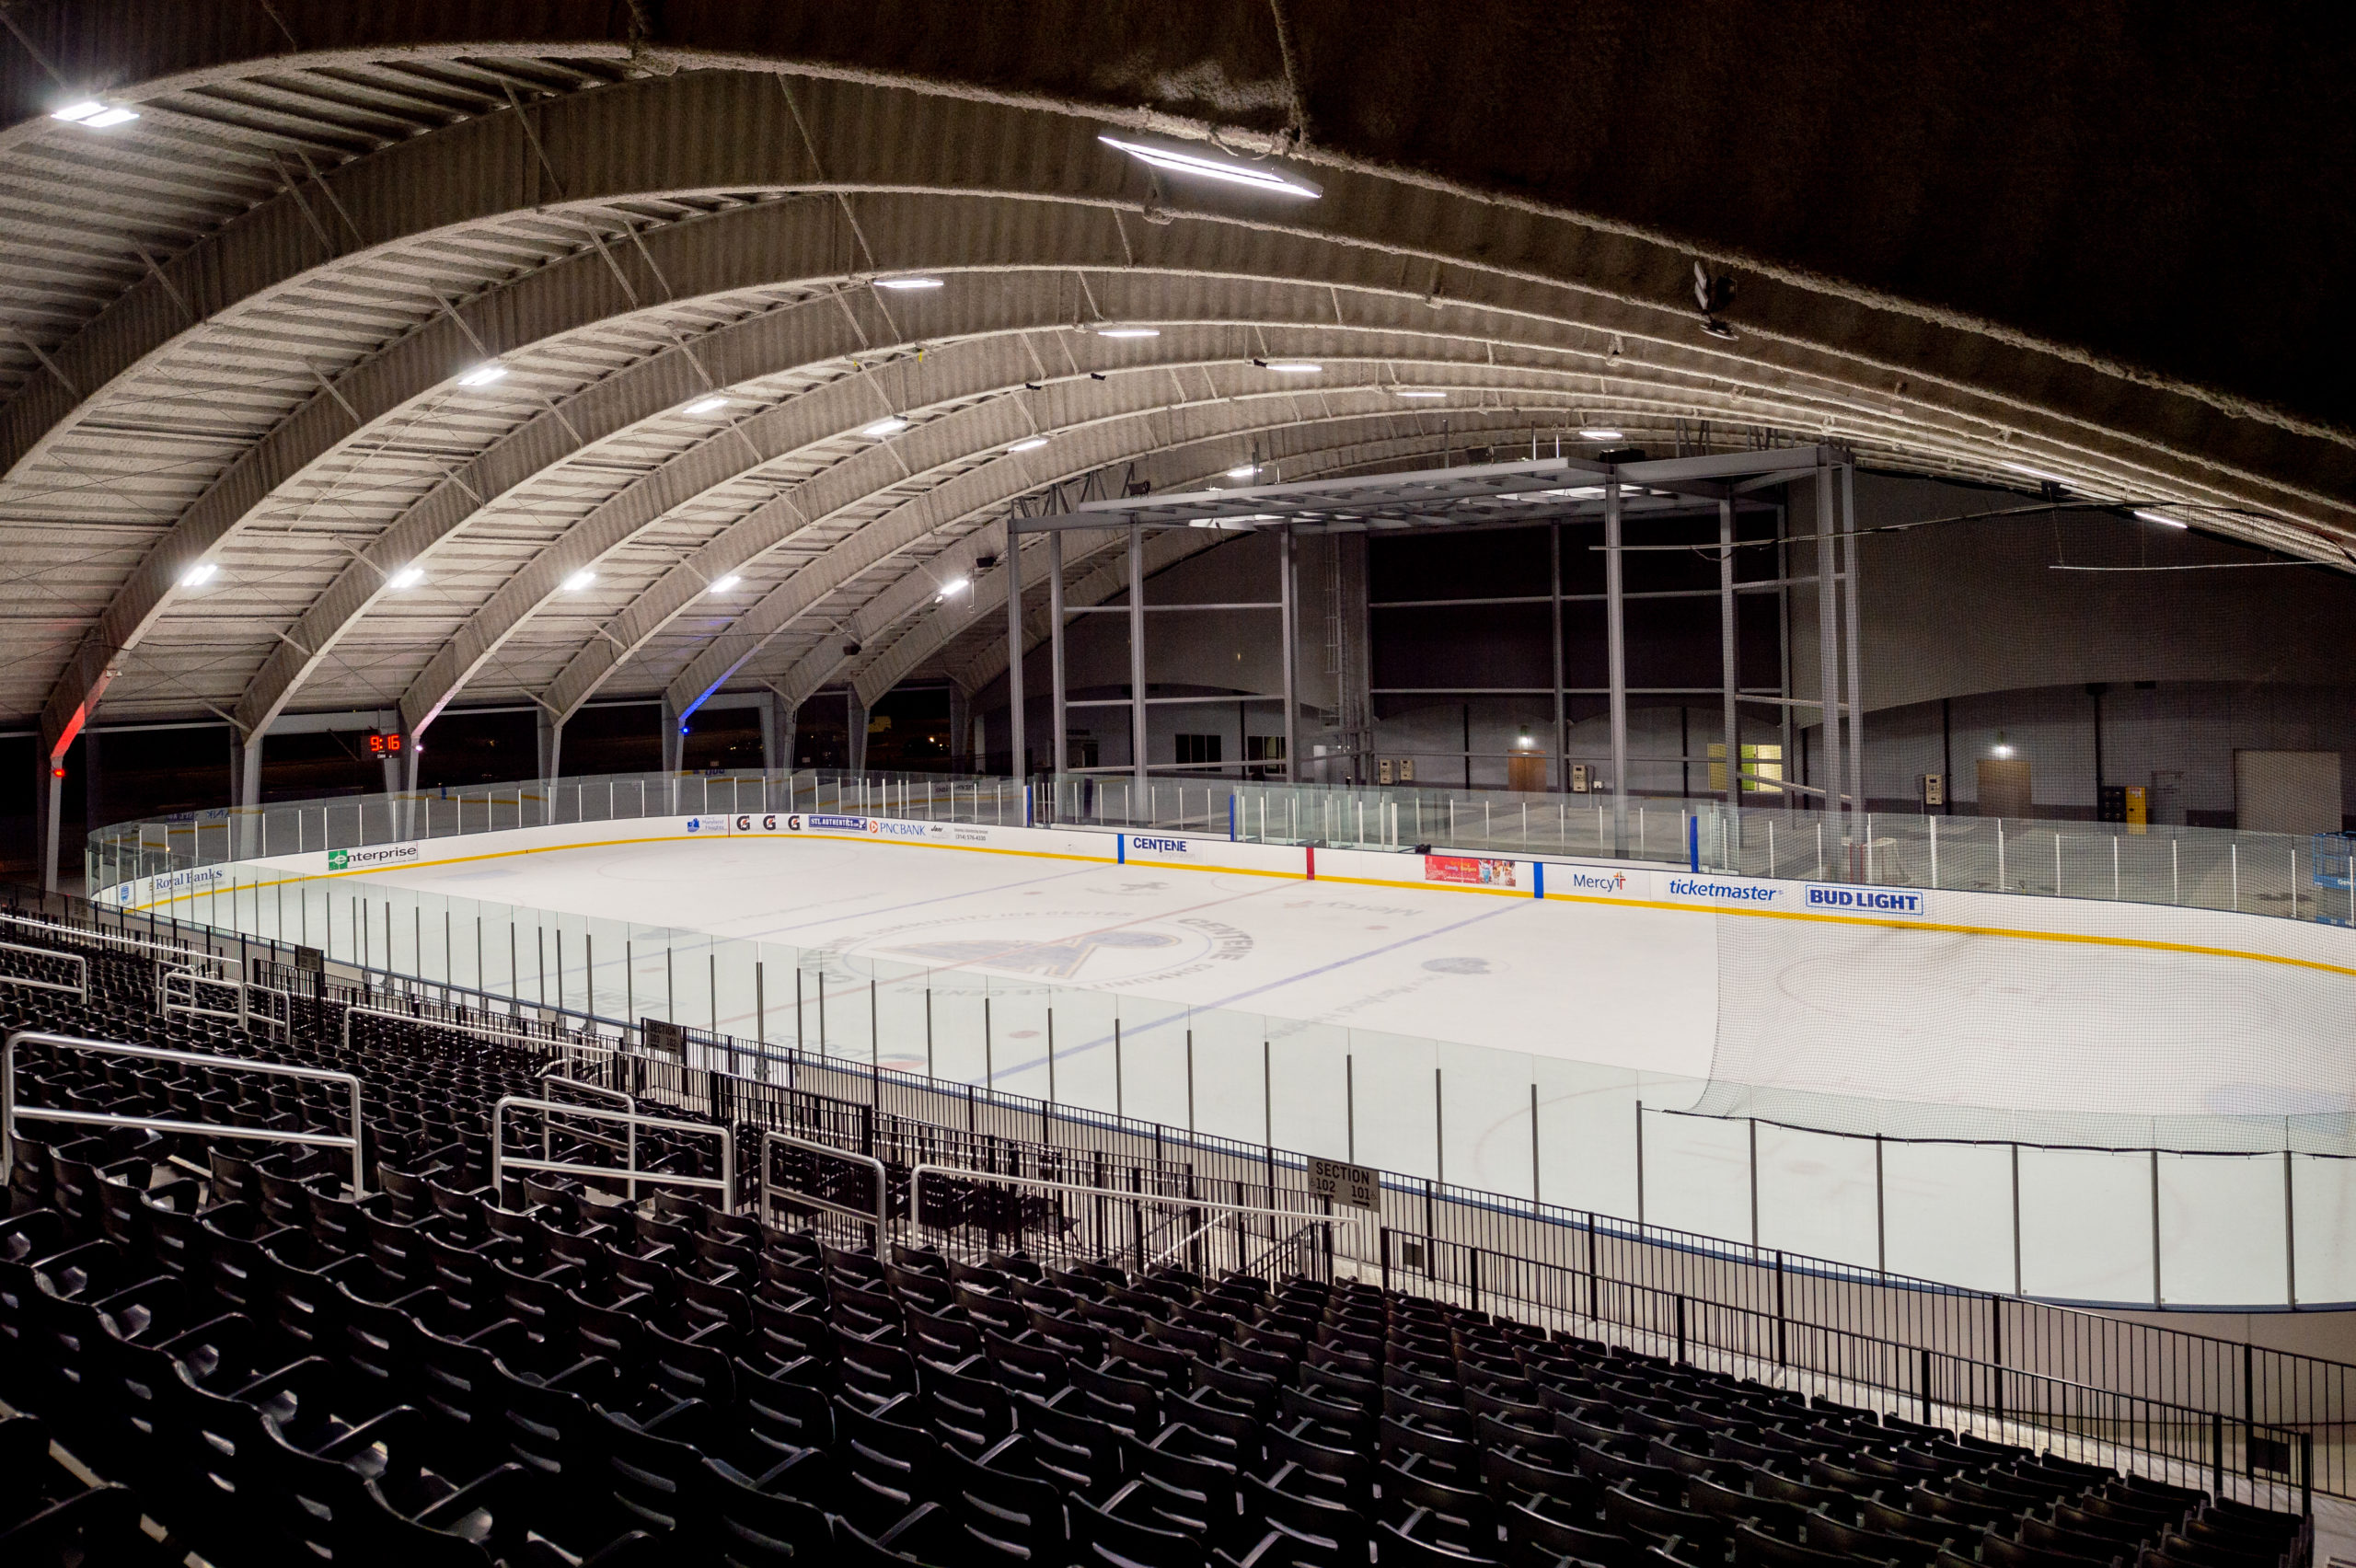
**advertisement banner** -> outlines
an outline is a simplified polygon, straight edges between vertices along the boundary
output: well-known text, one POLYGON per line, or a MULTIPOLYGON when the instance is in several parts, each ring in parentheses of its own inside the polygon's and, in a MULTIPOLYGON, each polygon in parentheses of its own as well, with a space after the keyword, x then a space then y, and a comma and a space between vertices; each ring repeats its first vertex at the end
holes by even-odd
POLYGON ((1425 859, 1425 882, 1437 883, 1499 887, 1516 886, 1516 864, 1513 860, 1455 856, 1426 855, 1425 859))
POLYGON ((1921 891, 1899 888, 1806 883, 1803 907, 1817 912, 1919 919, 1927 917, 1927 895, 1921 891))
POLYGON ((1788 908, 1798 907, 1794 885, 1706 874, 1657 873, 1657 896, 1672 901, 1734 909, 1788 908))
POLYGON ((1641 870, 1609 867, 1591 867, 1549 862, 1544 865, 1544 890, 1547 897, 1599 897, 1641 899, 1650 896, 1650 873, 1641 870))
POLYGON ((327 850, 327 869, 329 872, 372 869, 417 861, 421 855, 420 846, 415 843, 327 850))

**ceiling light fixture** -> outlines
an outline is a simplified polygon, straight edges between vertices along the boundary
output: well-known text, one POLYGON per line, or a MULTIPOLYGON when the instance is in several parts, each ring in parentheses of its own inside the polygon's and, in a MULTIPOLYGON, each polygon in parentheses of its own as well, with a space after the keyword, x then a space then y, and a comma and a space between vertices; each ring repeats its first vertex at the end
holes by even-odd
POLYGON ((398 570, 388 577, 387 584, 388 589, 398 590, 416 586, 425 579, 422 567, 413 564, 398 570))
POLYGON ((2008 460, 1999 460, 2002 467, 2018 473, 2050 483, 2064 484, 2071 482, 2058 475, 2008 460))
POLYGON ((682 411, 692 416, 706 416, 728 408, 730 401, 726 397, 714 395, 700 398, 686 406, 682 411))
POLYGON ((1097 329, 1096 335, 1111 339, 1141 339, 1159 338, 1161 329, 1148 327, 1116 327, 1097 329))
POLYGON ((936 596, 936 602, 943 601, 952 595, 964 592, 971 585, 968 578, 961 575, 948 581, 940 587, 936 596))
POLYGON ((941 279, 926 276, 918 276, 877 280, 875 286, 896 291, 918 291, 938 289, 943 286, 941 279))
POLYGON ((742 580, 738 574, 733 572, 724 574, 710 583, 710 592, 717 594, 729 592, 739 585, 742 580))
POLYGON ((877 438, 885 437, 908 428, 908 421, 896 417, 888 417, 863 428, 860 433, 866 436, 877 438))
POLYGON ((1320 364, 1308 362, 1282 361, 1265 362, 1265 368, 1282 374, 1302 375, 1322 373, 1323 367, 1320 364))
POLYGON ((1042 436, 1034 436, 1012 443, 1008 450, 1013 453, 1022 453, 1039 449, 1048 444, 1048 438, 1042 436))
POLYGON ((1248 478, 1253 477, 1259 471, 1256 465, 1248 464, 1227 470, 1225 475, 1231 478, 1248 478))
POLYGON ((193 588, 202 585, 216 575, 219 569, 217 562, 207 560, 198 562, 188 569, 179 580, 179 586, 193 588))
POLYGON ((1177 174, 1206 178, 1252 188, 1269 193, 1315 200, 1322 191, 1315 185, 1269 167, 1219 158, 1164 146, 1135 142, 1109 134, 1100 134, 1099 141, 1138 158, 1155 168, 1177 174))
POLYGON ((1394 389, 1394 395, 1402 398, 1412 399, 1443 399, 1447 395, 1444 391, 1428 389, 1394 389))
POLYGON ((2178 529, 2188 529, 2189 523, 2145 509, 2137 509, 2132 513, 2135 517, 2154 524, 2178 529))
POLYGON ((457 378, 457 384, 464 386, 479 386, 490 385, 504 377, 508 373, 507 368, 496 362, 487 362, 463 373, 457 378))
POLYGON ((570 593, 580 592, 594 583, 596 579, 596 573, 592 570, 584 569, 569 576, 562 583, 563 591, 570 593))
POLYGON ((79 124, 90 129, 105 129, 140 119, 136 111, 117 106, 110 106, 97 99, 86 99, 52 111, 52 118, 64 122, 79 124))
POLYGON ((1603 427, 1582 428, 1578 432, 1581 439, 1594 441, 1618 441, 1625 439, 1625 432, 1620 430, 1603 427))

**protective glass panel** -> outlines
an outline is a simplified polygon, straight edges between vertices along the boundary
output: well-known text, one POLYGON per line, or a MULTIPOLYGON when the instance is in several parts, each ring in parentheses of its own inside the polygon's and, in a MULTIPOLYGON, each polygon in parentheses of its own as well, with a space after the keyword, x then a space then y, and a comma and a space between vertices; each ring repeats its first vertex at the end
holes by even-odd
POLYGON ((1892 1142, 1883 1147, 1883 1177, 1888 1269, 1894 1274, 2009 1293, 2015 1286, 2012 1198, 2012 1152, 2009 1146, 1892 1142))
POLYGON ((1647 1224, 1738 1241, 1750 1241, 1751 1233, 1748 1123, 1711 1117, 1654 1113, 1648 1109, 1644 1117, 1644 1220, 1647 1224))
POLYGON ((2148 1154, 2024 1147, 2020 1150, 2020 1191, 2022 1286, 2027 1295, 2071 1301, 2149 1304, 2154 1301, 2152 1175, 2148 1154))
POLYGON ((1124 996, 1118 999, 1120 1029, 1116 1043, 1116 1084, 1119 1108, 1126 1116, 1184 1128, 1187 1123, 1187 1011, 1183 1005, 1124 996))
POLYGON ((1053 992, 1045 986, 994 977, 989 980, 990 1085, 1000 1092, 1045 1099, 1048 1086, 1049 1011, 1053 992))
POLYGON ((1874 1144, 1761 1123, 1757 1129, 1757 1168, 1760 1244, 1763 1247, 1868 1267, 1879 1265, 1877 1185, 1874 1144))
POLYGON ((1273 1019, 1269 1021, 1271 1054, 1271 1114, 1274 1146, 1280 1149, 1333 1159, 1347 1159, 1349 1154, 1349 1114, 1344 1087, 1349 1077, 1347 1032, 1334 1026, 1273 1019))
POLYGON ((2282 1156, 2216 1156, 2161 1154, 2158 1168, 2163 1302, 2277 1306, 2287 1304, 2286 1167, 2282 1156))
POLYGON ((1064 987, 1054 994, 1055 1052, 1051 1097, 1058 1103, 1107 1113, 1117 1111, 1115 1059, 1114 1043, 1116 998, 1112 992, 1064 987))
POLYGON ((2356 1159, 2299 1156, 2292 1161, 2292 1193, 2298 1300, 2301 1304, 2343 1306, 2356 1302, 2356 1159))
POLYGON ((1441 1069, 1441 1168, 1447 1180, 1456 1184, 1520 1197, 1532 1195, 1531 1066, 1528 1057, 1516 1053, 1442 1043, 1436 1047, 1441 1069))
POLYGON ((1352 1116, 1357 1163, 1418 1178, 1438 1175, 1437 1122, 1434 1098, 1435 1046, 1428 1041, 1360 1031, 1351 1033, 1352 1116))
POLYGON ((1264 1021, 1260 1015, 1205 1009, 1191 1015, 1194 1130, 1257 1146, 1266 1142, 1265 1086, 1267 1069, 1264 1021))
POLYGON ((1634 1070, 1538 1056, 1530 1064, 1539 1100, 1538 1197, 1545 1203, 1623 1216, 1634 1215, 1637 1204, 1635 1108, 1642 1094, 1634 1070))

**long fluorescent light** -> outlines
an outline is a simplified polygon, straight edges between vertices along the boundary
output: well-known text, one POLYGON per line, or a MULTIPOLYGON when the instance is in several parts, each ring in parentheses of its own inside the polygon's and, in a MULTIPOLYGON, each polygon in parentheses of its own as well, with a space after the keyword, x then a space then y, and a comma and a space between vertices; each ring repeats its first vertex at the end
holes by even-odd
POLYGON ((908 428, 908 421, 896 417, 889 417, 863 428, 860 433, 866 436, 878 438, 890 435, 908 428))
POLYGON ((2178 529, 2189 529, 2189 523, 2145 509, 2137 509, 2132 513, 2135 517, 2158 525, 2178 529))
POLYGON ((1028 452, 1041 448, 1048 444, 1048 438, 1042 436, 1034 436, 1015 442, 1007 449, 1013 453, 1028 452))
POLYGON ((901 291, 916 291, 938 289, 943 286, 941 279, 925 276, 877 279, 875 286, 882 288, 901 291))
POLYGON ((1408 399, 1442 399, 1448 395, 1443 391, 1429 389, 1394 389, 1394 395, 1399 398, 1408 399))
POLYGON ((728 408, 730 399, 723 396, 715 395, 698 399, 685 406, 683 412, 692 416, 706 416, 728 408))
POLYGON ((1315 199, 1322 194, 1317 186, 1268 167, 1218 158, 1163 146, 1135 142, 1109 134, 1100 134, 1100 141, 1158 168, 1183 175, 1203 177, 1295 198, 1315 199))
POLYGON ((596 579, 596 573, 592 570, 585 569, 572 574, 563 582, 562 587, 565 592, 579 592, 592 584, 596 579))
POLYGON ((1097 329, 1096 335, 1111 339, 1142 339, 1158 338, 1161 334, 1160 329, 1149 327, 1116 327, 1097 329))
POLYGON ((94 129, 105 129, 138 120, 140 116, 137 112, 120 107, 113 107, 81 121, 85 127, 94 129))
POLYGON ((199 562, 188 569, 179 579, 179 585, 184 587, 197 587, 211 580, 219 571, 217 562, 207 560, 199 562))
POLYGON ((1625 439, 1624 432, 1615 429, 1602 427, 1582 428, 1577 433, 1582 439, 1595 441, 1617 441, 1625 439))
POLYGON ((424 581, 424 573, 422 567, 413 564, 398 570, 388 577, 387 586, 390 589, 398 590, 415 586, 424 581))
POLYGON ((118 106, 110 106, 97 99, 85 99, 52 111, 51 118, 65 122, 79 124, 94 129, 106 129, 140 119, 136 111, 118 106))
POLYGON ((457 384, 466 386, 478 386, 489 385, 504 377, 508 373, 506 367, 495 362, 487 362, 461 374, 457 378, 457 384))
POLYGON ((969 579, 962 575, 952 579, 941 585, 936 596, 936 603, 944 600, 953 595, 963 592, 971 585, 969 579))
POLYGON ((1259 471, 1256 465, 1247 464, 1226 471, 1226 476, 1231 478, 1248 478, 1253 477, 1259 471))
POLYGON ((2008 460, 2000 460, 2001 467, 2038 479, 2059 484, 2065 484, 2070 482, 2061 476, 2008 460))
POLYGON ((710 592, 717 594, 729 592, 739 585, 742 580, 739 574, 732 572, 724 574, 710 583, 710 592))
POLYGON ((1264 367, 1276 373, 1302 375, 1322 373, 1323 367, 1320 364, 1308 362, 1286 361, 1270 361, 1264 367))

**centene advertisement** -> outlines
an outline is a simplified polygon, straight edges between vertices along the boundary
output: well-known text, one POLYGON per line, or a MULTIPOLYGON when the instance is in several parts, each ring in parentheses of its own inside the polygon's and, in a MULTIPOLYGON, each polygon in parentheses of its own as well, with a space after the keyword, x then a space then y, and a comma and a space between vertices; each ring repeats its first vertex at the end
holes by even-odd
POLYGON ((1511 887, 1516 886, 1516 864, 1513 860, 1432 854, 1425 856, 1425 882, 1442 884, 1511 887))

